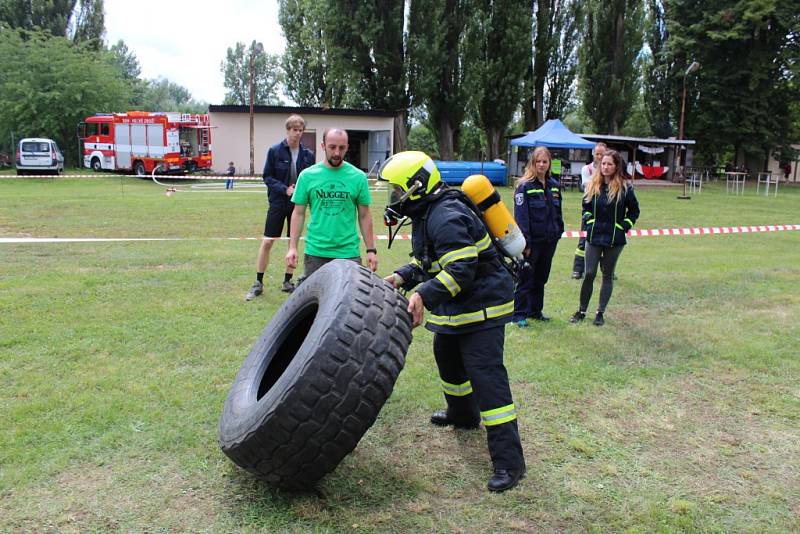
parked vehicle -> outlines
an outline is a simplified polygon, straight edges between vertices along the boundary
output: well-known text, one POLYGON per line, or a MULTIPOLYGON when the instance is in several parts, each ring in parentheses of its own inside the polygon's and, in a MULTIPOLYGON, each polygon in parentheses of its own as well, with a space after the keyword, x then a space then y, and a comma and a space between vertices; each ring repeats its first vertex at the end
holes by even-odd
POLYGON ((205 114, 194 114, 132 111, 125 113, 99 113, 78 124, 78 134, 83 146, 83 166, 95 170, 130 171, 139 176, 145 176, 161 165, 159 173, 180 172, 193 172, 200 169, 212 169, 212 159, 209 117, 205 114))
POLYGON ((64 169, 64 157, 55 141, 47 138, 25 138, 20 140, 16 153, 16 163, 17 175, 42 174, 53 174, 58 175, 62 173, 64 169))

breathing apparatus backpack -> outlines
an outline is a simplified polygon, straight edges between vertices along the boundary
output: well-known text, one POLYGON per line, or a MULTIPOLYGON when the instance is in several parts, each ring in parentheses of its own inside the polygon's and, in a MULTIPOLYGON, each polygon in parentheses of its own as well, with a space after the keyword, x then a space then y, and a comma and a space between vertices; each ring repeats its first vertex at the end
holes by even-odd
MULTIPOLYGON (((488 179, 482 175, 472 175, 466 179, 462 185, 462 189, 448 189, 445 193, 462 202, 476 215, 483 225, 491 239, 494 246, 498 253, 501 265, 505 268, 516 282, 521 271, 529 267, 523 255, 526 244, 524 236, 499 195, 488 179)), ((432 244, 426 238, 423 253, 423 263, 429 260, 429 252, 432 248, 432 244)), ((430 205, 422 218, 423 231, 422 235, 427 236, 427 220, 430 209, 430 205)))

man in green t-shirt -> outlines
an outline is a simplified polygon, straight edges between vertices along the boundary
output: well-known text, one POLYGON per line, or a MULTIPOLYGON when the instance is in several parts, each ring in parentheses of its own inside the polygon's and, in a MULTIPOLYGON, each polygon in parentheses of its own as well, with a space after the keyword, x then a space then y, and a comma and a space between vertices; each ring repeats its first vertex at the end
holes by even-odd
POLYGON ((325 130, 321 147, 326 151, 324 160, 304 170, 299 177, 291 200, 295 205, 291 218, 290 241, 286 261, 288 267, 295 268, 297 264, 297 247, 305 220, 306 207, 310 207, 310 218, 307 230, 304 261, 304 279, 325 264, 337 258, 348 259, 361 263, 359 238, 356 226, 357 221, 366 247, 368 266, 374 273, 377 269, 377 252, 375 248, 372 218, 369 207, 370 196, 366 174, 343 159, 348 149, 348 135, 344 130, 335 128, 325 130))

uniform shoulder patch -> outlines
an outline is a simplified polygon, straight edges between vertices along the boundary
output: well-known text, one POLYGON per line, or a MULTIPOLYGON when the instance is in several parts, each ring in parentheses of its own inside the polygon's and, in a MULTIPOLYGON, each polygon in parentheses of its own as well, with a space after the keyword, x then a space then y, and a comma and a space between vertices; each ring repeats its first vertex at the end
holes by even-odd
POLYGON ((516 193, 515 196, 515 204, 519 206, 522 206, 524 202, 524 194, 522 193, 516 193))

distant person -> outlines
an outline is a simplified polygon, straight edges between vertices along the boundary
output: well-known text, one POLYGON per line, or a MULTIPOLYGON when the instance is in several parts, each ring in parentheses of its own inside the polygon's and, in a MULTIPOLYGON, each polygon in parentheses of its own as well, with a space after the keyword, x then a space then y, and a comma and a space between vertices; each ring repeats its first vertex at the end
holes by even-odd
POLYGON ((537 147, 527 165, 523 175, 518 181, 514 197, 514 216, 526 240, 526 247, 523 253, 531 268, 522 271, 515 291, 513 321, 520 327, 528 326, 527 318, 540 321, 549 321, 550 318, 543 314, 544 288, 548 280, 555 251, 564 228, 562 213, 562 189, 559 181, 550 176, 551 162, 549 149, 543 147, 537 147))
MULTIPOLYGON (((249 301, 262 294, 264 273, 269 262, 269 255, 275 239, 280 238, 285 222, 288 237, 290 219, 294 205, 291 200, 299 174, 305 169, 314 164, 314 154, 300 142, 305 129, 305 121, 300 115, 290 115, 285 122, 286 138, 268 149, 263 175, 263 179, 268 189, 268 199, 269 205, 265 223, 264 236, 261 243, 257 260, 256 281, 246 295, 245 300, 249 301)), ((281 289, 285 292, 290 292, 295 288, 291 280, 295 269, 287 267, 281 289)))
POLYGON ((602 272, 602 282, 598 307, 594 322, 596 326, 604 325, 604 313, 613 291, 613 274, 618 259, 626 243, 626 232, 632 228, 638 218, 640 211, 633 187, 629 185, 623 173, 623 162, 618 152, 609 149, 603 156, 599 167, 595 169, 592 180, 587 186, 583 199, 584 220, 587 233, 586 240, 585 277, 581 285, 579 309, 570 319, 574 324, 584 320, 592 294, 594 280, 599 266, 602 272))
POLYGON ((348 133, 342 129, 333 128, 325 130, 321 146, 326 154, 323 161, 312 166, 301 173, 291 199, 294 204, 291 220, 289 248, 286 258, 287 271, 297 267, 299 238, 302 233, 307 206, 311 210, 305 241, 304 268, 303 279, 308 277, 325 264, 335 259, 348 259, 361 264, 360 245, 357 227, 360 229, 366 248, 368 266, 373 272, 377 270, 377 251, 375 247, 372 217, 369 206, 371 200, 366 174, 362 171, 344 160, 348 147, 348 133))
MULTIPOLYGON (((593 149, 593 161, 581 168, 581 180, 580 191, 585 193, 585 189, 591 180, 596 168, 598 168, 603 155, 607 149, 607 145, 602 142, 598 142, 593 149)), ((581 279, 584 273, 585 243, 585 236, 580 236, 574 257, 572 279, 581 279)), ((582 217, 580 231, 585 232, 586 228, 582 217)))
POLYGON ((233 161, 231 161, 226 172, 228 178, 225 183, 225 190, 231 190, 234 186, 234 182, 233 178, 236 172, 236 169, 233 161))

